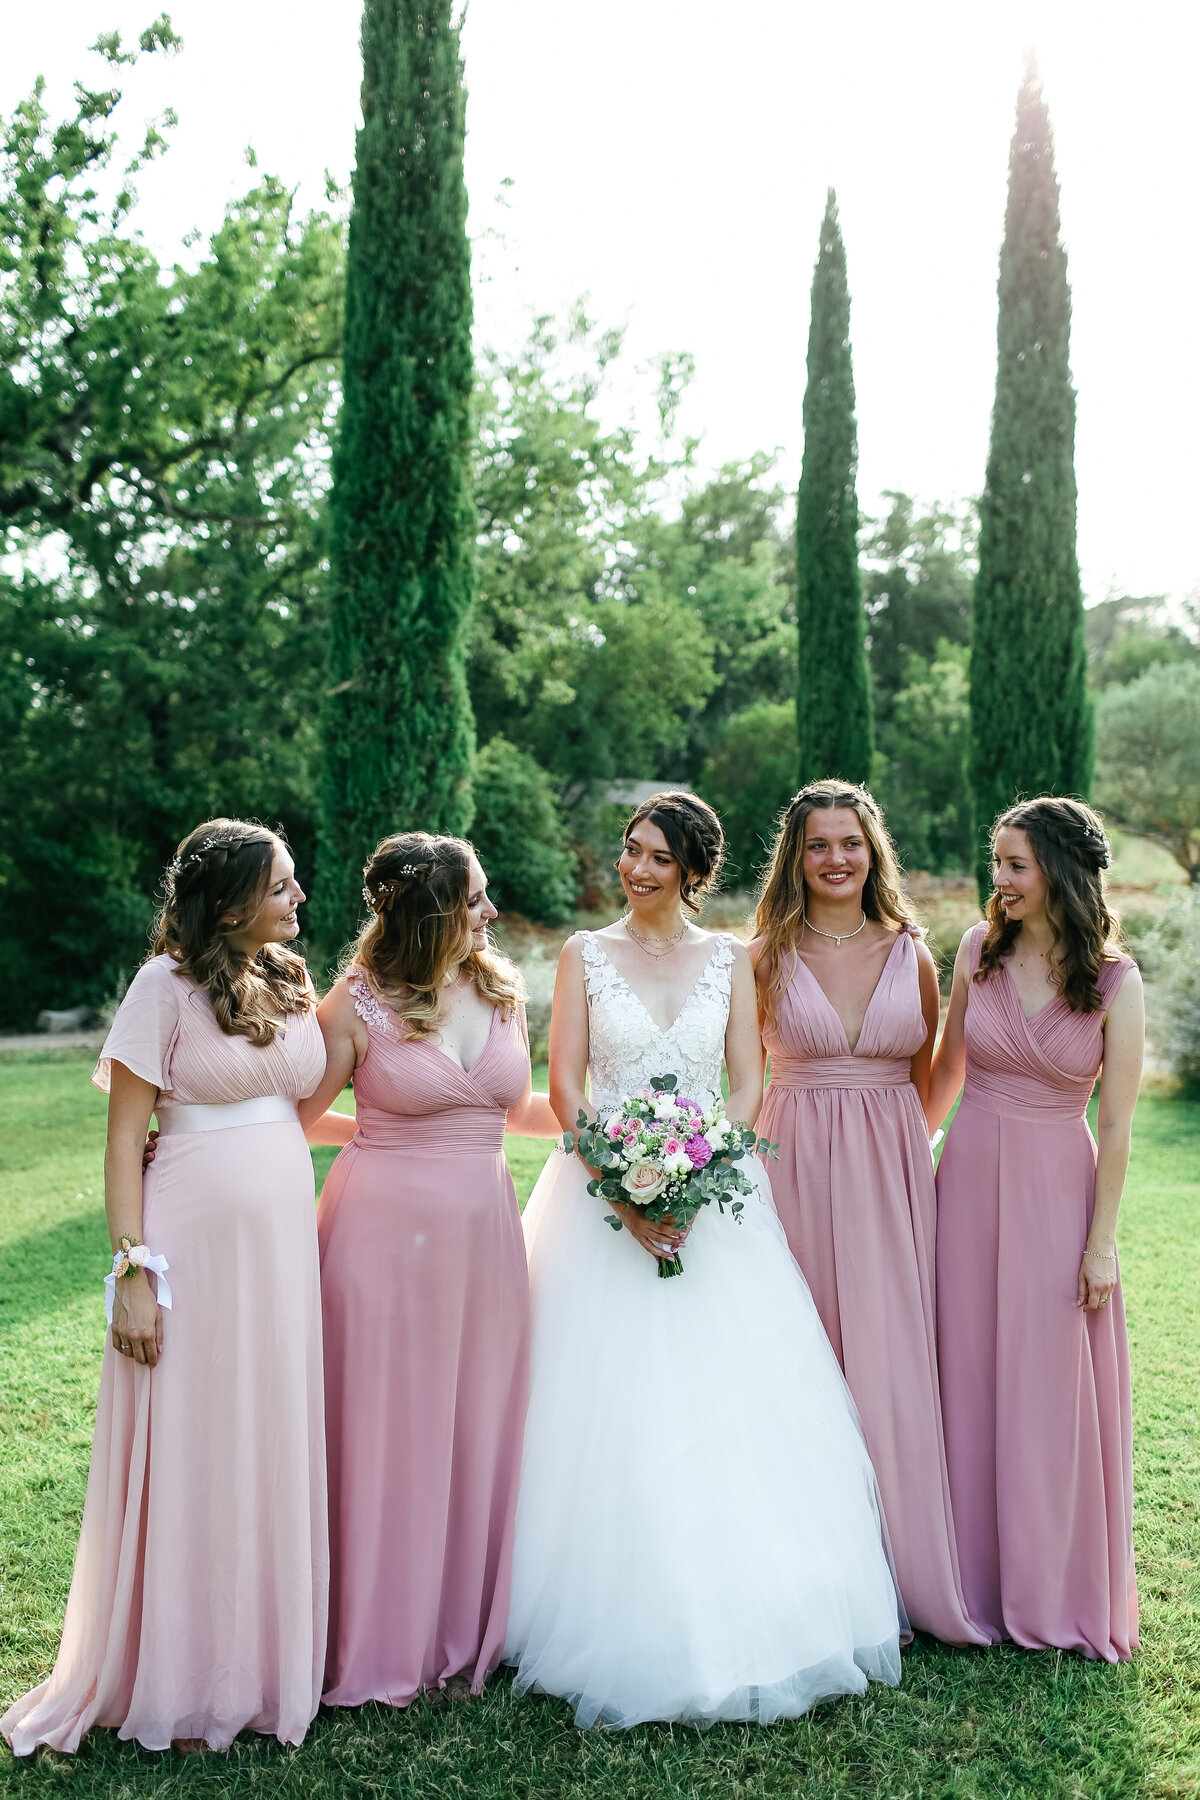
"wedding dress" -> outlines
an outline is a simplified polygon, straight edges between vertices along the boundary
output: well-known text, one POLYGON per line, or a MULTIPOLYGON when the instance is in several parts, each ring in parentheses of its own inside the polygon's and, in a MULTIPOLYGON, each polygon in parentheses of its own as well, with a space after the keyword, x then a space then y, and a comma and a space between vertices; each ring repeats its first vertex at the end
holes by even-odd
MULTIPOLYGON (((544 1169, 524 1214, 533 1310, 531 1393, 524 1445, 505 1660, 516 1666, 516 1688, 567 1697, 581 1726, 675 1720, 692 1724, 798 1716, 824 1697, 864 1691, 869 1679, 898 1684, 903 1616, 892 1577, 875 1481, 848 1391, 774 1209, 767 1174, 756 1157, 741 1163, 756 1189, 737 1217, 712 1205, 699 1214, 682 1253, 684 1275, 665 1282, 630 1234, 607 1226, 608 1204, 587 1194, 588 1174, 577 1157, 558 1151, 544 1169)), ((673 1073, 691 1097, 719 1094, 733 957, 730 940, 715 936, 710 960, 670 1029, 661 1030, 592 934, 580 933, 588 1001, 591 1101, 601 1113, 657 1075, 673 1073)))

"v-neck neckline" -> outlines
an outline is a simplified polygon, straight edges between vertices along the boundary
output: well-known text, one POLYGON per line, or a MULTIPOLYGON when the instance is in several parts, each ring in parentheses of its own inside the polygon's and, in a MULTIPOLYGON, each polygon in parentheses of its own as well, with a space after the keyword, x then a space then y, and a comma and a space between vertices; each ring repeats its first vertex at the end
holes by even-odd
POLYGON ((1063 998, 1062 994, 1056 991, 1033 1015, 1026 1014, 1021 1003, 1020 993, 1011 972, 1007 958, 1003 958, 1001 963, 1017 1009, 1026 1026, 1031 1026, 1045 1014, 1055 1003, 1063 998))
POLYGON ((440 1055, 465 1077, 472 1079, 489 1052, 499 1015, 499 1008, 493 1006, 488 1035, 484 1045, 468 1069, 443 1046, 428 1036, 408 1040, 422 1045, 440 1055))
POLYGON ((850 1046, 846 1028, 832 1001, 812 969, 797 950, 793 952, 797 962, 807 973, 836 1023, 842 1036, 846 1054, 852 1057, 857 1055, 874 1005, 891 962, 900 941, 910 934, 901 928, 896 934, 896 940, 889 949, 867 1003, 854 1046, 850 1046))
POLYGON ((664 1028, 658 1024, 644 1001, 607 952, 596 933, 591 936, 617 979, 640 1008, 653 1029, 662 1037, 669 1036, 679 1023, 695 996, 705 975, 711 967, 721 943, 720 935, 715 935, 713 948, 697 975, 696 979, 670 1025, 664 1028))

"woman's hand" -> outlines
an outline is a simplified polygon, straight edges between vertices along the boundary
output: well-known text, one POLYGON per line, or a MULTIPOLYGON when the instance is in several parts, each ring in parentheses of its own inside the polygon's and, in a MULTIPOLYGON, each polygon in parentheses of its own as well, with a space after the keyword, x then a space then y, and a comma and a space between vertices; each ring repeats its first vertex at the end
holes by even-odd
POLYGON ((144 1270, 140 1269, 134 1275, 120 1277, 116 1280, 113 1300, 112 1343, 117 1350, 150 1367, 155 1366, 162 1349, 162 1323, 161 1312, 144 1270))
POLYGON ((1082 1258, 1077 1281, 1077 1306, 1093 1312, 1108 1304, 1117 1282, 1117 1263, 1114 1249, 1110 1246, 1106 1249, 1086 1249, 1082 1258))
POLYGON ((142 1173, 146 1171, 155 1158, 157 1142, 160 1134, 158 1130, 150 1130, 147 1135, 142 1154, 142 1173))
POLYGON ((612 1202, 613 1210, 626 1228, 645 1251, 657 1260, 666 1260, 675 1256, 686 1241, 690 1231, 676 1227, 673 1219, 669 1214, 660 1220, 652 1222, 647 1219, 642 1209, 625 1202, 612 1202))

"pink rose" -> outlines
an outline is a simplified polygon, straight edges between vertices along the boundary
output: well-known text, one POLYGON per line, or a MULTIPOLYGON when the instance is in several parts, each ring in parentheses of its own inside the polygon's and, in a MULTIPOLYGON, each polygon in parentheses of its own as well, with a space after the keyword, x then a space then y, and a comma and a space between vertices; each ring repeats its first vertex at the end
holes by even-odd
POLYGON ((684 1143, 682 1139, 671 1134, 665 1141, 663 1148, 665 1154, 671 1156, 679 1154, 684 1148, 684 1143))
POLYGON ((643 1161, 633 1165, 622 1178, 622 1185, 634 1203, 647 1204, 658 1195, 665 1183, 664 1172, 651 1163, 643 1161))
POLYGON ((712 1159, 713 1151, 711 1146, 703 1135, 697 1134, 688 1139, 684 1147, 694 1169, 700 1169, 707 1165, 712 1159))
POLYGON ((617 1141, 621 1139, 623 1135, 623 1128, 619 1119, 613 1119, 606 1128, 606 1134, 611 1141, 617 1141))

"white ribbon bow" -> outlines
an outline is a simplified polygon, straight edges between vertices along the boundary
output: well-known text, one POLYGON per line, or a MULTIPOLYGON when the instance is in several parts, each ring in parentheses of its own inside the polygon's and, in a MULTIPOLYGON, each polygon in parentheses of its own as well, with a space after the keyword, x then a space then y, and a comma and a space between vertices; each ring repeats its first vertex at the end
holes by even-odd
POLYGON ((128 1251, 122 1249, 113 1255, 113 1271, 104 1277, 106 1315, 107 1324, 112 1325, 116 1283, 120 1269, 120 1278, 124 1279, 124 1270, 120 1265, 132 1265, 154 1272, 157 1277, 157 1303, 168 1311, 172 1309, 171 1289, 165 1278, 169 1265, 164 1255, 151 1253, 145 1245, 133 1245, 128 1251))

